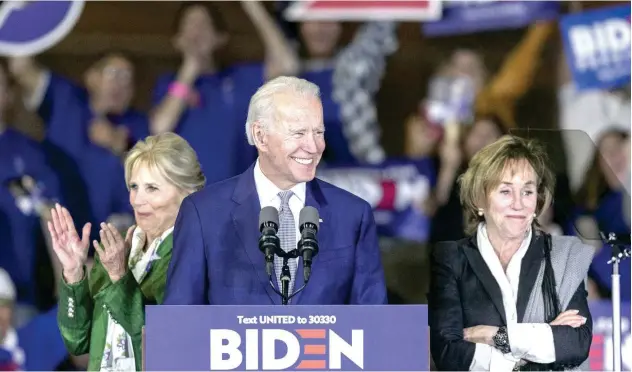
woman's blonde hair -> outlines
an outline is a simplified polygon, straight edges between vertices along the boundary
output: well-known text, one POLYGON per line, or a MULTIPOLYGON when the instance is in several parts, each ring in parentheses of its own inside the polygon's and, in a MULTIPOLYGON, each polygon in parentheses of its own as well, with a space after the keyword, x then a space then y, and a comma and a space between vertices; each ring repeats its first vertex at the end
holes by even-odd
MULTIPOLYGON (((543 147, 534 140, 527 140, 514 136, 507 135, 477 152, 470 161, 467 171, 459 177, 460 193, 460 199, 464 212, 466 234, 473 234, 480 222, 484 221, 484 217, 478 214, 479 208, 485 205, 491 192, 502 182, 503 175, 507 168, 515 166, 519 161, 527 161, 533 169, 537 178, 537 197, 536 216, 540 215, 550 206, 555 188, 555 176, 548 166, 549 162, 548 157, 543 147)), ((539 226, 536 219, 534 219, 534 225, 539 226)))
POLYGON ((125 178, 128 188, 132 172, 138 165, 142 164, 155 169, 167 180, 176 187, 188 193, 191 193, 202 189, 206 183, 206 179, 201 169, 196 153, 192 148, 187 141, 175 133, 168 132, 147 137, 137 142, 127 155, 125 161, 125 178))

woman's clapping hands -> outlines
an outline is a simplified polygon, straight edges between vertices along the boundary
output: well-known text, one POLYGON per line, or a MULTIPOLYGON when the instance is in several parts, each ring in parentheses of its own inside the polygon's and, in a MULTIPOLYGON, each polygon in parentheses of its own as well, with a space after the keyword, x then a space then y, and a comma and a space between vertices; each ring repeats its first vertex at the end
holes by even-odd
POLYGON ((83 226, 81 240, 79 237, 75 228, 74 222, 68 210, 57 203, 51 210, 51 214, 52 220, 48 222, 48 229, 51 236, 53 249, 57 256, 61 264, 64 278, 69 285, 81 281, 84 275, 84 267, 87 257, 91 224, 87 223, 83 226))
POLYGON ((116 282, 126 274, 127 270, 127 264, 129 253, 131 249, 131 242, 135 226, 131 226, 128 230, 124 240, 115 227, 111 224, 102 223, 100 232, 101 244, 94 240, 93 244, 101 262, 108 274, 112 282, 116 282))

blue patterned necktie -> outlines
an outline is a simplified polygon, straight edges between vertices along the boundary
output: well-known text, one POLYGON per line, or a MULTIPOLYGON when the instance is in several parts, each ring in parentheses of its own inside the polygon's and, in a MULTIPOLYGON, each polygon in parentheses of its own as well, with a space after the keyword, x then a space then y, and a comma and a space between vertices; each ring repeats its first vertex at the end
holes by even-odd
MULTIPOLYGON (((282 250, 288 252, 296 248, 296 232, 295 221, 291 210, 289 206, 289 201, 293 194, 293 191, 283 191, 278 194, 281 200, 279 215, 279 221, 280 225, 278 233, 282 250)), ((297 266, 297 258, 293 258, 288 261, 288 266, 291 276, 291 280, 289 286, 288 295, 292 295, 294 285, 297 266)), ((283 265, 283 260, 281 257, 275 256, 274 265, 279 287, 281 289, 281 283, 280 278, 283 265)))

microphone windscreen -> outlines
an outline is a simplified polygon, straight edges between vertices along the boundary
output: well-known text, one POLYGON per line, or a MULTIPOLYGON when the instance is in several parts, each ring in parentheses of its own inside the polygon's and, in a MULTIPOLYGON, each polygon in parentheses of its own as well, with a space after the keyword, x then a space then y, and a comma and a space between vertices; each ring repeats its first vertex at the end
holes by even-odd
POLYGON ((319 213, 317 209, 308 205, 301 210, 299 218, 299 226, 303 226, 306 223, 310 223, 315 225, 317 230, 319 229, 319 213))
POLYGON ((259 219, 259 226, 262 226, 264 223, 271 222, 275 223, 278 227, 279 223, 279 217, 278 210, 272 206, 268 206, 261 209, 259 219))

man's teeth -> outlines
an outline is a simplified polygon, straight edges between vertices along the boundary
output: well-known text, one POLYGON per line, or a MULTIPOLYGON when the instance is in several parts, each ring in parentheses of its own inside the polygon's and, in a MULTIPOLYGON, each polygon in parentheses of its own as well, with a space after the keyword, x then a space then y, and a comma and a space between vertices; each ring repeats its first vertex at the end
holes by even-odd
POLYGON ((304 165, 308 165, 312 163, 313 161, 313 159, 307 159, 297 158, 293 158, 295 161, 299 163, 304 165))

